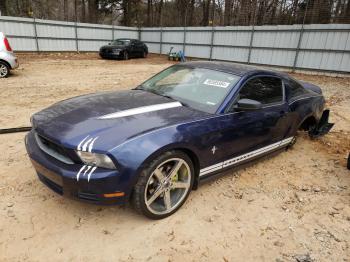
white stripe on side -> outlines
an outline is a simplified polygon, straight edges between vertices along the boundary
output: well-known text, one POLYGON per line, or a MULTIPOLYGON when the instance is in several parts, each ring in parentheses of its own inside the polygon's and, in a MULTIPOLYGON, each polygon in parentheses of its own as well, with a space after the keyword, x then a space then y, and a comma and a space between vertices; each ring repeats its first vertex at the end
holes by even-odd
POLYGON ((204 172, 218 167, 221 167, 223 163, 224 162, 222 162, 205 168, 203 169, 200 170, 204 172))
POLYGON ((140 114, 150 112, 162 110, 171 108, 180 107, 183 105, 179 102, 172 102, 170 103, 166 103, 153 105, 140 107, 126 110, 113 113, 98 117, 98 119, 114 119, 128 116, 140 114))
POLYGON ((203 175, 216 171, 222 169, 223 163, 223 162, 216 164, 200 170, 200 176, 203 175))
POLYGON ((289 144, 293 139, 293 137, 292 137, 285 139, 270 145, 253 151, 233 158, 227 160, 200 170, 200 176, 202 176, 213 172, 224 168, 229 166, 237 164, 241 162, 249 159, 263 154, 267 152, 272 151, 279 148, 289 144))
POLYGON ((290 137, 290 138, 285 139, 281 141, 281 145, 285 145, 291 143, 292 142, 294 137, 290 137))

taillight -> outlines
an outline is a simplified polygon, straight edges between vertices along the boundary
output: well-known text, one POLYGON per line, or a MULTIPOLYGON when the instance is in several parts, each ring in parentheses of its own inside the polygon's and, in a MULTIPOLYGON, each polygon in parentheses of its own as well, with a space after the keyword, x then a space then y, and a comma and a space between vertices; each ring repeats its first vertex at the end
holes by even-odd
POLYGON ((7 38, 5 36, 4 40, 4 44, 6 48, 7 51, 12 51, 12 49, 9 42, 7 38))

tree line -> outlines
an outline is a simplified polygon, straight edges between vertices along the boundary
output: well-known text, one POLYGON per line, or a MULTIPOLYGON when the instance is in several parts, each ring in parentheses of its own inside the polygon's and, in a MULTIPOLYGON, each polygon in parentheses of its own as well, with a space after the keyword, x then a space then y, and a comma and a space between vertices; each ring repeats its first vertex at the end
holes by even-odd
POLYGON ((0 0, 0 9, 1 15, 15 16, 67 21, 73 21, 91 23, 111 24, 129 26, 157 27, 162 26, 197 26, 262 25, 267 24, 274 25, 281 24, 322 23, 350 23, 350 0, 0 0))

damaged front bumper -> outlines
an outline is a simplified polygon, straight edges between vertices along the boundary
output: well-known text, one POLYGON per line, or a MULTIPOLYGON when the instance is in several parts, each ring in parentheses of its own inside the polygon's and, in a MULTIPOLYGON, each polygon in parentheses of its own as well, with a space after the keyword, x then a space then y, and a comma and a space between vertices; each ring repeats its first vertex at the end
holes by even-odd
POLYGON ((324 110, 319 122, 318 121, 317 125, 309 130, 309 135, 312 139, 317 138, 328 133, 334 125, 334 123, 329 123, 329 115, 330 111, 331 110, 328 109, 324 110))
POLYGON ((85 169, 86 165, 78 164, 67 164, 62 162, 43 151, 39 146, 35 137, 35 131, 33 130, 28 133, 25 139, 25 143, 28 155, 31 160, 38 177, 45 185, 58 194, 71 198, 80 200, 96 204, 111 205, 120 205, 124 204, 128 201, 129 197, 125 192, 129 188, 128 181, 123 180, 122 174, 119 171, 101 168, 97 168, 89 177, 86 171, 89 169, 85 169), (83 170, 83 166, 85 170, 78 179, 79 170, 83 170))

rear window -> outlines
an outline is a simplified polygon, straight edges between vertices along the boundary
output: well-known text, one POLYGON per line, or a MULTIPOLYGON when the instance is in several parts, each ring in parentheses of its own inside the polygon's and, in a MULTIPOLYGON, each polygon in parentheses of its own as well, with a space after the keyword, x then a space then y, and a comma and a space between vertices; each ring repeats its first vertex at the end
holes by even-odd
POLYGON ((115 45, 121 45, 125 46, 130 44, 130 40, 126 39, 116 39, 118 40, 114 40, 113 43, 115 45))

